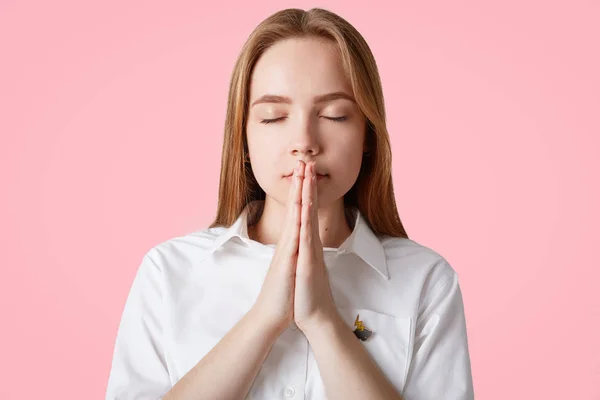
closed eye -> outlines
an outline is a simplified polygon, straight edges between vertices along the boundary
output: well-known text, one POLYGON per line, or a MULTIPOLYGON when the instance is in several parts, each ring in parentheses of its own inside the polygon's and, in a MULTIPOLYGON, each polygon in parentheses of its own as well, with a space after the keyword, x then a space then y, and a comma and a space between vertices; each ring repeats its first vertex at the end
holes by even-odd
MULTIPOLYGON (((346 116, 343 116, 339 117, 323 117, 325 118, 332 121, 338 122, 342 122, 346 120, 347 120, 348 117, 346 116)), ((266 124, 275 123, 285 118, 286 117, 279 117, 281 118, 271 119, 264 119, 260 121, 261 123, 266 124)))
POLYGON ((345 121, 348 117, 346 116, 343 116, 339 117, 325 117, 326 119, 334 121, 339 122, 345 121))
POLYGON ((280 117, 282 118, 270 119, 264 119, 260 121, 261 123, 266 124, 273 123, 285 118, 286 117, 280 117))

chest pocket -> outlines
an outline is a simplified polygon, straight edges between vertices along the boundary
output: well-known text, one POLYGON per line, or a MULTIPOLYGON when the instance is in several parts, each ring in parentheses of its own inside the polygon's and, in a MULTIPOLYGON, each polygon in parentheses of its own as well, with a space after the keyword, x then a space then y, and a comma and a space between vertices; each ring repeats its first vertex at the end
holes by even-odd
POLYGON ((373 359, 393 385, 402 393, 404 386, 408 369, 412 317, 398 317, 362 308, 339 308, 340 314, 351 330, 356 332, 357 338, 370 354, 373 359), (367 339, 362 341, 358 336, 367 339))

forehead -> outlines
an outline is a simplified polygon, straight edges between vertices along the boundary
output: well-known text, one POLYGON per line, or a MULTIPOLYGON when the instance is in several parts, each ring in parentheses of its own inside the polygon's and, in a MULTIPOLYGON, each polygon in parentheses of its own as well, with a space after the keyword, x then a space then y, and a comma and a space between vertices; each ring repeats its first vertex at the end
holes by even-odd
POLYGON ((329 41, 310 38, 295 39, 281 40, 263 53, 255 65, 250 82, 250 97, 251 101, 267 93, 291 97, 295 101, 307 101, 317 95, 330 92, 341 91, 351 93, 351 85, 346 79, 337 44, 329 41))

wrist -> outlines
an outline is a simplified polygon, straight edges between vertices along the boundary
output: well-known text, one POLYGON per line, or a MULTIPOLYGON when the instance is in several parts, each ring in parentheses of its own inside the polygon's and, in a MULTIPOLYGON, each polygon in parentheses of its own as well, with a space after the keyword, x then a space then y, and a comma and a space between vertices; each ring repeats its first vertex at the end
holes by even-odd
POLYGON ((316 317, 304 323, 298 325, 299 328, 305 335, 309 339, 320 334, 324 334, 329 335, 334 334, 340 330, 348 327, 337 310, 336 310, 320 317, 316 317))
POLYGON ((271 338, 275 339, 286 329, 289 324, 266 317, 255 305, 249 310, 247 314, 247 319, 252 322, 249 322, 253 325, 262 331, 266 335, 271 338))

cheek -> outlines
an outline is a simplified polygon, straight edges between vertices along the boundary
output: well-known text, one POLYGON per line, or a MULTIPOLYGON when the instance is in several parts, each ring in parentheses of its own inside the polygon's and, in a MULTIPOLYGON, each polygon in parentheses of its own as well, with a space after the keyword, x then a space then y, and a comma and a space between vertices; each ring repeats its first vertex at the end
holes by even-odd
POLYGON ((338 144, 335 149, 330 151, 328 157, 327 165, 333 179, 327 185, 323 186, 323 194, 320 193, 320 199, 325 202, 336 200, 349 191, 356 181, 361 167, 362 157, 362 147, 357 149, 357 146, 345 146, 342 144, 338 144))
POLYGON ((272 153, 268 147, 264 135, 254 133, 248 135, 248 147, 251 157, 252 167, 255 173, 260 172, 265 168, 263 167, 269 163, 272 157, 272 153))
POLYGON ((332 160, 334 160, 334 167, 340 171, 351 170, 359 170, 361 165, 363 154, 362 146, 358 146, 355 141, 348 141, 344 142, 333 143, 330 145, 332 160), (337 167, 342 166, 342 169, 337 167))
POLYGON ((344 168, 338 170, 340 173, 340 177, 343 181, 345 186, 350 189, 358 177, 361 168, 362 160, 360 156, 353 154, 347 158, 344 164, 344 168))
POLYGON ((274 129, 273 131, 265 130, 265 128, 257 127, 252 126, 253 130, 249 128, 247 137, 248 147, 253 159, 266 159, 273 160, 277 157, 279 157, 283 143, 281 143, 281 135, 276 135, 274 129))
POLYGON ((363 155, 363 148, 353 145, 351 146, 343 147, 339 147, 332 165, 334 169, 332 172, 336 174, 339 187, 344 193, 349 190, 353 186, 357 179, 362 165, 363 155))
POLYGON ((285 182, 280 176, 285 172, 285 164, 280 147, 273 143, 266 141, 254 140, 249 143, 249 149, 251 156, 251 165, 254 176, 261 188, 272 197, 279 198, 278 192, 282 190, 281 187, 285 182))

